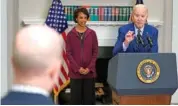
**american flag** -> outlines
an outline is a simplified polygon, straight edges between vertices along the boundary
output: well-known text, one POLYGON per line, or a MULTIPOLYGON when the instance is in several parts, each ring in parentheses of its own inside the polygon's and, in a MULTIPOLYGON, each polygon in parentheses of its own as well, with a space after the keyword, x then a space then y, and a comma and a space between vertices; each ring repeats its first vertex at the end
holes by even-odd
MULTIPOLYGON (((51 27, 55 29, 57 32, 61 33, 62 36, 64 40, 64 41, 66 45, 66 33, 65 31, 68 27, 67 20, 65 14, 64 9, 60 0, 53 0, 52 4, 48 12, 48 15, 45 22, 46 25, 51 27)), ((68 85, 70 80, 68 76, 69 69, 68 68, 69 65, 66 56, 66 50, 64 45, 63 56, 64 63, 63 63, 61 68, 59 72, 59 76, 58 80, 59 79, 54 88, 53 91, 56 96, 60 93, 60 91, 68 85)))

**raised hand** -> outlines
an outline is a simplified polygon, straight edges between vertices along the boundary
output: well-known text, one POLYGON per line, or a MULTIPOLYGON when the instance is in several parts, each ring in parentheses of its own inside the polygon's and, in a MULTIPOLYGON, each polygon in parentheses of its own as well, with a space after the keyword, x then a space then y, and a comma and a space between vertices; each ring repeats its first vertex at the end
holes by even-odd
POLYGON ((134 34, 133 36, 134 32, 129 30, 126 34, 125 37, 125 39, 124 43, 127 47, 128 46, 130 42, 134 39, 134 34))

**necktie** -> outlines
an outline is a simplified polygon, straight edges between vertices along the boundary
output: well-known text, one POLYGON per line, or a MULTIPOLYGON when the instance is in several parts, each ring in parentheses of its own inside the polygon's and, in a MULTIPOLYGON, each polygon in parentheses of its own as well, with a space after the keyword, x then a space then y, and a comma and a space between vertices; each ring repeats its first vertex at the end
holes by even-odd
POLYGON ((141 30, 139 29, 138 28, 137 33, 138 37, 141 37, 141 30))
POLYGON ((141 35, 141 31, 142 30, 138 29, 137 34, 137 42, 140 44, 144 45, 143 39, 142 39, 141 35))

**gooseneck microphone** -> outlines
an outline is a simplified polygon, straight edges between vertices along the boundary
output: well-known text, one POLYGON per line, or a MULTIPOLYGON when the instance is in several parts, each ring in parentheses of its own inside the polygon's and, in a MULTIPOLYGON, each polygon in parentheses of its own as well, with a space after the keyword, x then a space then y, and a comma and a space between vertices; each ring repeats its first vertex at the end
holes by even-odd
POLYGON ((142 39, 141 35, 138 34, 137 36, 138 38, 138 42, 143 45, 144 45, 143 39, 142 39))
POLYGON ((150 46, 151 48, 153 45, 153 43, 151 38, 148 33, 147 31, 147 39, 148 43, 150 46))

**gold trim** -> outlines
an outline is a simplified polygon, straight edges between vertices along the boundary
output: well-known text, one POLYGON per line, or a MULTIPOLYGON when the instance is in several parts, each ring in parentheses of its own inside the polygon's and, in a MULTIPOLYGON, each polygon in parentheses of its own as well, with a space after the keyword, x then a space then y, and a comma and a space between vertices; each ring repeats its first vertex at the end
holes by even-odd
POLYGON ((160 74, 160 68, 157 62, 151 59, 146 59, 142 61, 141 61, 138 66, 137 69, 137 76, 139 79, 140 80, 145 83, 153 83, 154 82, 159 78, 160 74), (152 78, 154 79, 148 80, 143 79, 142 75, 141 77, 141 68, 145 63, 149 63, 153 64, 156 68, 156 77, 152 78))
POLYGON ((65 84, 64 84, 60 87, 57 88, 60 90, 56 91, 55 88, 53 89, 54 97, 54 103, 57 104, 58 104, 58 96, 61 91, 62 90, 70 83, 70 79, 66 81, 65 84))

